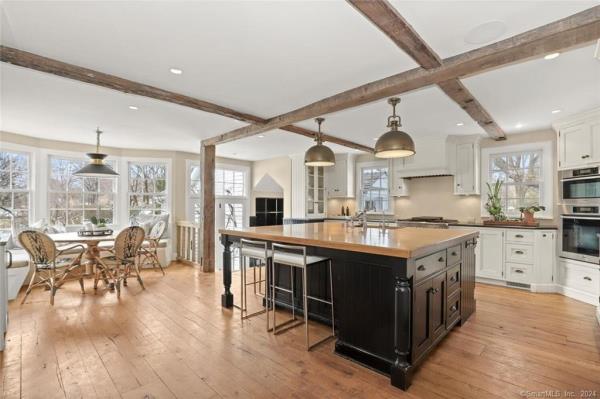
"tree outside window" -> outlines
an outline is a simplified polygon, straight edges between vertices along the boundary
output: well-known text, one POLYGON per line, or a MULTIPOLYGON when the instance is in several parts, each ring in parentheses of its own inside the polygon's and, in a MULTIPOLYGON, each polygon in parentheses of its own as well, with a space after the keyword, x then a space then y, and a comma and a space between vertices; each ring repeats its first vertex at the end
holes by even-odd
POLYGON ((542 163, 542 151, 524 151, 502 154, 495 154, 490 156, 489 171, 489 181, 494 182, 497 180, 503 181, 501 196, 503 209, 508 216, 516 216, 520 215, 519 208, 534 205, 542 205, 543 182, 542 163))
POLYGON ((29 224, 30 208, 30 166, 29 155, 25 153, 1 151, 0 154, 0 207, 7 208, 8 212, 0 210, 0 231, 11 231, 11 216, 9 211, 13 213, 15 225, 17 229, 27 226, 29 224))
MULTIPOLYGON (((111 178, 85 177, 73 176, 75 172, 87 164, 88 160, 51 156, 50 161, 50 166, 48 184, 48 207, 50 224, 61 223, 65 225, 82 225, 93 217, 105 219, 109 225, 114 223, 115 189, 115 179, 111 178)), ((109 165, 114 166, 114 162, 108 161, 109 165)))
POLYGON ((163 163, 150 162, 146 163, 138 162, 133 163, 129 163, 128 172, 129 212, 129 217, 134 217, 138 215, 143 211, 158 214, 162 211, 166 211, 167 205, 167 165, 163 163))

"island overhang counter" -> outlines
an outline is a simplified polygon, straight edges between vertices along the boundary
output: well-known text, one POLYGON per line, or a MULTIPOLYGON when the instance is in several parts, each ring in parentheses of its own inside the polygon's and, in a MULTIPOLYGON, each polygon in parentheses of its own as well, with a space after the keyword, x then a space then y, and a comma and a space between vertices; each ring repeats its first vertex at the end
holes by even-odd
MULTIPOLYGON (((219 230, 223 247, 223 282, 222 307, 233 307, 233 296, 231 292, 232 244, 243 238, 262 241, 305 246, 308 254, 331 258, 333 263, 333 293, 337 339, 334 349, 337 353, 390 376, 392 385, 405 390, 409 387, 414 369, 455 325, 464 323, 475 310, 474 288, 475 284, 475 247, 479 232, 472 231, 407 227, 399 229, 357 228, 343 223, 328 222, 255 227, 219 230)), ((310 269, 309 287, 317 287, 313 295, 330 296, 326 264, 310 269)), ((308 314, 311 319, 331 324, 330 310, 321 304, 309 306, 308 314)), ((300 289, 296 296, 277 296, 277 307, 282 303, 303 313, 300 289)), ((290 281, 289 269, 276 265, 275 278, 279 286, 290 281)), ((302 283, 299 272, 294 278, 295 286, 300 287, 302 283)), ((267 294, 265 305, 271 300, 267 294)))

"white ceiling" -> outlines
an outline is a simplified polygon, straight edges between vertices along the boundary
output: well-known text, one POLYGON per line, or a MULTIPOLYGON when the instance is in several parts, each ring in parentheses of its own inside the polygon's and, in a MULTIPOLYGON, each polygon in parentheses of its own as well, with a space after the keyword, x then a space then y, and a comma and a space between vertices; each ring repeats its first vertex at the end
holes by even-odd
MULTIPOLYGON (((2 44, 192 96, 267 118, 341 91, 380 78, 415 67, 415 63, 347 3, 340 1, 301 1, 267 2, 258 1, 194 2, 3 1, 2 7, 2 44), (179 77, 168 72, 172 66, 185 71, 179 77)), ((96 124, 104 128, 103 144, 114 146, 194 151, 200 140, 244 125, 240 122, 180 106, 117 92, 1 63, 1 129, 39 137, 93 143, 96 124), (128 110, 129 105, 139 106, 137 111, 128 110)), ((536 60, 465 79, 466 85, 507 132, 550 127, 552 119, 600 105, 599 61, 593 59, 591 46, 563 54, 553 61, 536 60), (561 108, 562 114, 552 115, 550 110, 561 108), (525 126, 520 130, 513 127, 518 121, 525 126)), ((445 2, 392 1, 395 6, 442 58, 480 46, 465 43, 465 34, 484 22, 501 20, 506 28, 499 40, 591 7, 598 2, 557 1, 445 2)), ((404 94, 399 109, 405 131, 418 136, 484 133, 476 124, 435 86, 404 94)), ((378 135, 385 131, 385 122, 390 110, 384 99, 374 103, 326 116, 323 131, 371 146, 378 135)), ((303 152, 313 142, 305 137, 278 131, 218 146, 217 155, 252 160, 303 152)), ((314 121, 304 121, 300 125, 314 130, 314 121)), ((343 147, 332 146, 335 152, 349 151, 343 147)))

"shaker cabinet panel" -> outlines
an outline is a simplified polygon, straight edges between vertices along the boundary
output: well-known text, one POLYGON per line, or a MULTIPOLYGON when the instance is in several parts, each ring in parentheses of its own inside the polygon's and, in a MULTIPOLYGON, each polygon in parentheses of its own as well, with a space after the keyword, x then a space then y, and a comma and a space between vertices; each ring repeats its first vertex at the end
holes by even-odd
POLYGON ((479 246, 480 260, 476 272, 476 277, 481 277, 497 279, 503 279, 504 273, 504 231, 499 229, 492 229, 484 228, 480 230, 480 237, 479 246))

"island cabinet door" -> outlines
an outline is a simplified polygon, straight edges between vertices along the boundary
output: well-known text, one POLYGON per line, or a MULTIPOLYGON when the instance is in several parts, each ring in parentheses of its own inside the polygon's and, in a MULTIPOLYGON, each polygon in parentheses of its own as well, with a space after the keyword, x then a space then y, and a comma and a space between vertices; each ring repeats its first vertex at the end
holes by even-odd
POLYGON ((419 358, 424 351, 428 349, 432 342, 431 325, 430 319, 431 305, 432 280, 428 279, 415 287, 413 294, 413 328, 412 359, 413 363, 419 358))
POLYGON ((432 340, 436 340, 441 335, 445 333, 446 329, 446 300, 447 296, 446 283, 446 273, 444 272, 432 278, 432 287, 430 291, 431 311, 430 319, 432 336, 432 340))

